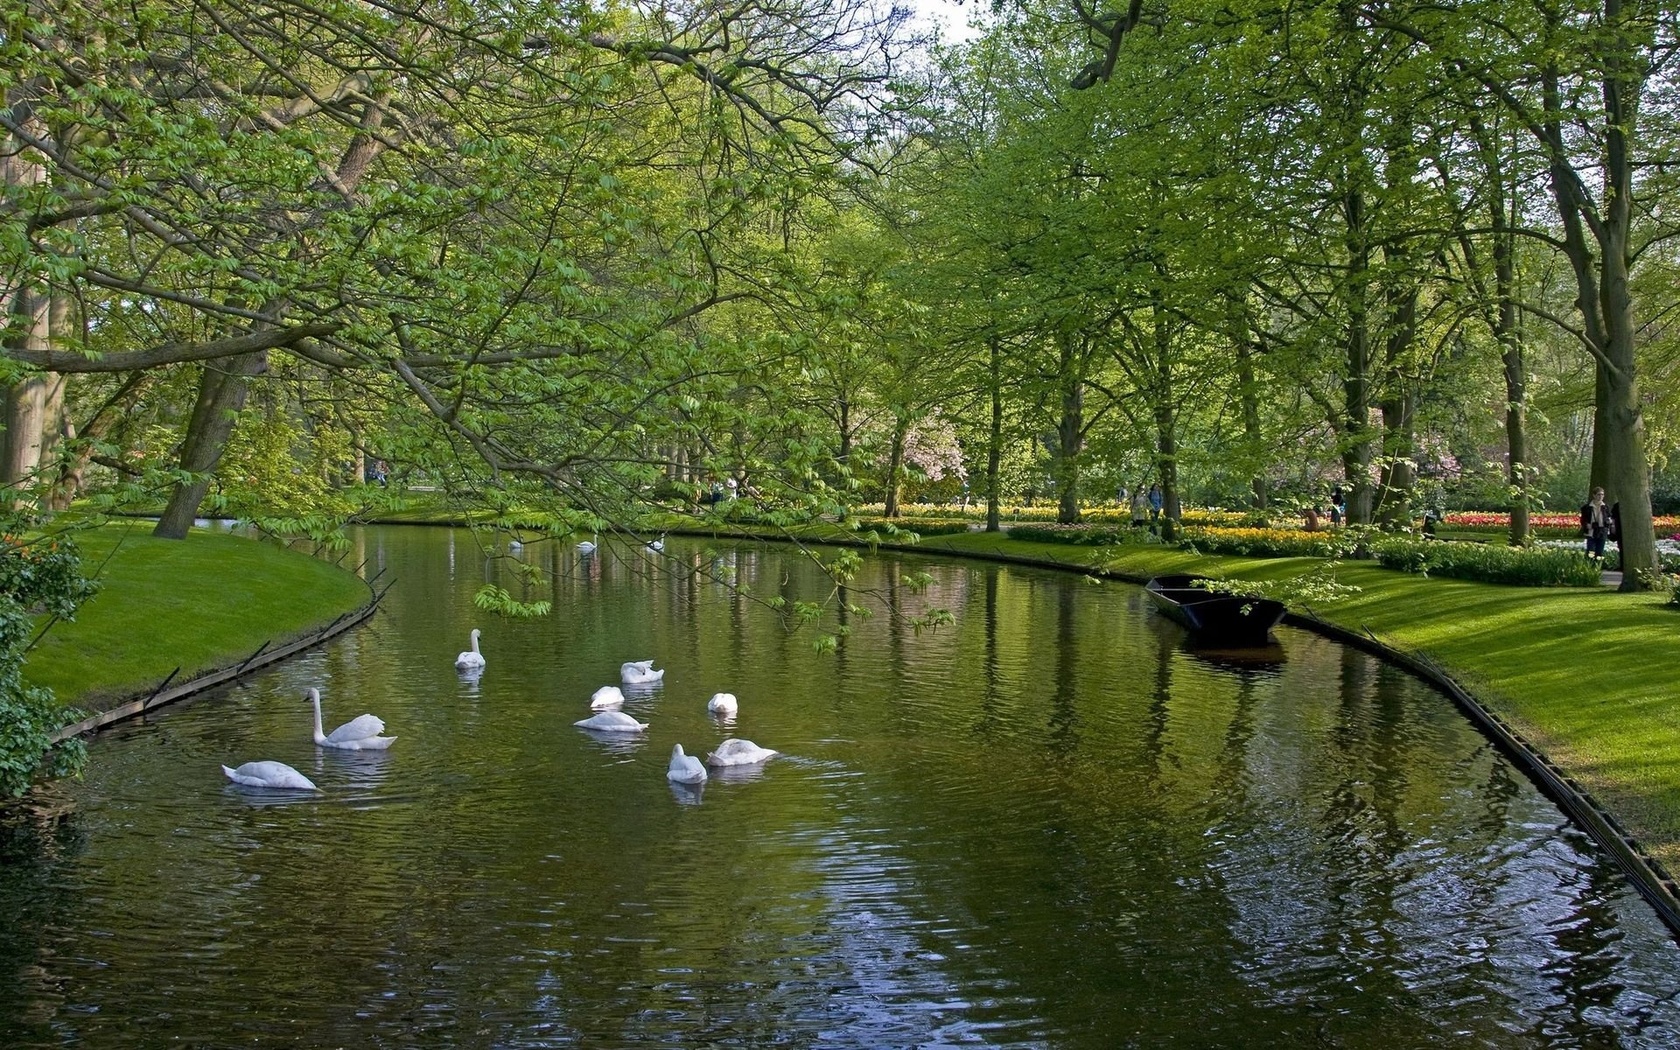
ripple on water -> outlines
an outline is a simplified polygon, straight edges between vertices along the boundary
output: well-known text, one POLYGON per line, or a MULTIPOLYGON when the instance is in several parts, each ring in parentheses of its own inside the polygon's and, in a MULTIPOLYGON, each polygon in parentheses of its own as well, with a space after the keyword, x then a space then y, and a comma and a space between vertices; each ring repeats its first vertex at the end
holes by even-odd
MULTIPOLYGON (((1675 1046, 1680 952, 1614 870, 1436 694, 1359 654, 1289 629, 1261 663, 1194 651, 1130 589, 1017 568, 871 560, 846 601, 898 588, 911 609, 950 608, 957 623, 917 637, 899 617, 853 618, 847 647, 828 657, 698 569, 712 564, 704 544, 670 539, 658 570, 609 541, 585 564, 560 545, 527 544, 524 562, 555 573, 540 585, 509 577, 460 529, 360 531, 356 556, 402 580, 373 624, 239 686, 101 736, 70 822, 0 840, 0 1045, 13 1046, 299 1045, 412 1046, 1153 1046, 1675 1046), (644 734, 591 734, 572 726, 624 661, 652 656, 668 671, 657 688, 624 691, 644 734), (304 691, 314 685, 338 722, 371 711, 400 739, 388 752, 348 753, 314 748, 304 691), (699 791, 665 779, 672 744, 701 755, 730 735, 784 752, 765 766, 717 770, 699 791), (218 766, 256 759, 287 761, 322 788, 296 797, 234 789, 218 766), (545 621, 487 622, 471 603, 476 589, 493 581, 557 609, 545 621), (451 664, 473 627, 481 628, 486 669, 464 677, 451 664), (704 701, 720 690, 741 697, 733 722, 710 718, 704 701), (926 567, 934 582, 913 596, 895 582, 926 567)), ((763 593, 816 601, 834 589, 791 550, 753 548, 718 562, 763 593)))

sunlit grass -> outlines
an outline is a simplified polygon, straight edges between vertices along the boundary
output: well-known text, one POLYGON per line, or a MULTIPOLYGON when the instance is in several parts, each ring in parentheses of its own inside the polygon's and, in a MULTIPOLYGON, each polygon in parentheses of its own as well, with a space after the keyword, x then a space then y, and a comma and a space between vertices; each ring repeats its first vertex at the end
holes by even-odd
POLYGON ((246 657, 266 641, 280 643, 366 603, 368 587, 349 572, 306 554, 231 534, 194 531, 183 542, 152 538, 151 522, 123 522, 76 534, 83 553, 84 571, 99 578, 102 589, 78 612, 76 621, 53 624, 28 656, 24 675, 36 684, 48 687, 67 705, 82 706, 152 688, 179 667, 177 680, 246 657))

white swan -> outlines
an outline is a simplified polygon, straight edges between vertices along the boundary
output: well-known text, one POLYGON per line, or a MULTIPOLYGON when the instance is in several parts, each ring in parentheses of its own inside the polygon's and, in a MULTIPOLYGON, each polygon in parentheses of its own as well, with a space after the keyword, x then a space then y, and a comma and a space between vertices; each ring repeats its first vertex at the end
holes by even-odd
POLYGON ((485 660, 479 650, 479 644, 480 630, 475 628, 471 632, 471 649, 460 653, 456 658, 455 667, 460 670, 482 669, 485 665, 485 660))
POLYGON ((708 701, 707 709, 711 714, 734 715, 738 710, 738 700, 733 694, 725 693, 717 693, 708 701))
POLYGON ((313 740, 319 746, 350 750, 382 750, 388 748, 397 737, 380 736, 384 729, 384 721, 373 714, 363 714, 339 727, 330 734, 323 734, 322 717, 319 689, 310 688, 307 695, 314 708, 313 740))
POLYGON ((256 761, 243 764, 236 769, 222 765, 222 771, 231 781, 248 787, 318 790, 312 782, 292 767, 278 761, 256 761))
POLYGON ((593 553, 597 549, 598 543, 598 532, 592 535, 591 540, 579 542, 576 546, 578 553, 582 555, 588 555, 593 553))
POLYGON ((704 765, 697 758, 685 754, 681 744, 674 745, 667 775, 668 780, 679 783, 690 784, 702 783, 707 780, 708 775, 704 765))
POLYGON ((658 539, 651 541, 647 544, 647 549, 655 553, 662 552, 665 545, 663 532, 658 539))
POLYGON ((626 662, 621 665, 621 680, 623 684, 630 685, 650 684, 661 681, 665 672, 664 669, 655 670, 652 668, 653 660, 626 662))
POLYGON ((625 696, 617 686, 603 686, 595 691, 592 695, 590 706, 592 710, 600 710, 620 707, 625 701, 625 696))
POLYGON ((761 747, 748 740, 733 738, 722 740, 715 751, 708 753, 705 760, 707 765, 722 766, 750 765, 763 762, 779 754, 777 751, 761 747))
POLYGON ((576 726, 592 730, 618 732, 638 732, 648 728, 648 723, 641 723, 619 710, 605 710, 585 719, 574 722, 576 726))

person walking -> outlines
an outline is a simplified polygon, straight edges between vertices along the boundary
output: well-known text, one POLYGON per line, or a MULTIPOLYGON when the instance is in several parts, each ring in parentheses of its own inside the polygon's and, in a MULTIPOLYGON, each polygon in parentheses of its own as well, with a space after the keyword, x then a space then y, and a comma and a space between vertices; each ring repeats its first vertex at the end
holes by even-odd
POLYGON ((1146 526, 1148 520, 1149 508, 1147 497, 1142 489, 1136 489, 1131 498, 1131 527, 1140 529, 1146 526))
POLYGON ((1604 503, 1604 488, 1596 487, 1591 490, 1589 501, 1581 507, 1581 531, 1585 539, 1585 551, 1591 557, 1602 560, 1606 540, 1614 529, 1615 517, 1610 507, 1604 503))
POLYGON ((1150 486, 1148 498, 1151 510, 1150 515, 1152 520, 1158 520, 1164 507, 1164 495, 1159 483, 1150 486))

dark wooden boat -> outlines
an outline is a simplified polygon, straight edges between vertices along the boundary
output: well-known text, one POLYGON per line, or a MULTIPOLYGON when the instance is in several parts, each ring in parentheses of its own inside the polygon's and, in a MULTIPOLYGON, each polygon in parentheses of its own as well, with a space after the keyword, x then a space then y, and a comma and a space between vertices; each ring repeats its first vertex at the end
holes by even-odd
POLYGON ((1190 631, 1200 644, 1225 648, 1263 647, 1269 643, 1271 629, 1283 618, 1285 605, 1273 599, 1209 589, 1197 583, 1211 578, 1190 574, 1170 574, 1153 578, 1146 585, 1146 591, 1161 612, 1190 631))

